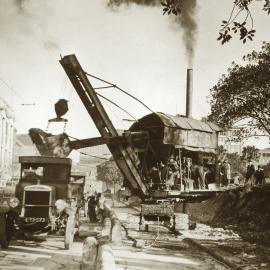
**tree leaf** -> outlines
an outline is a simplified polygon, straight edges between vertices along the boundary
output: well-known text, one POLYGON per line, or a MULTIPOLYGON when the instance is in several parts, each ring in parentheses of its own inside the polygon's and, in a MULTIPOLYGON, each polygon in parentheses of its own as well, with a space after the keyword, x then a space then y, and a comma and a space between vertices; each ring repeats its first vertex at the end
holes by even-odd
POLYGON ((221 40, 223 36, 221 33, 220 35, 217 39, 217 40, 221 40))
MULTIPOLYGON (((235 63, 228 69, 228 74, 222 76, 216 84, 210 91, 210 98, 211 112, 208 118, 216 122, 221 126, 227 128, 232 127, 234 123, 244 120, 246 124, 239 130, 239 134, 244 137, 257 135, 261 133, 270 136, 270 129, 269 125, 270 121, 270 112, 269 108, 270 104, 270 74, 269 70, 270 62, 270 42, 266 43, 264 42, 260 51, 254 51, 244 56, 245 63, 242 66, 235 63)), ((231 38, 230 35, 224 36, 221 32, 219 37, 223 46, 231 38)), ((252 39, 251 34, 243 38, 243 43, 252 39)))

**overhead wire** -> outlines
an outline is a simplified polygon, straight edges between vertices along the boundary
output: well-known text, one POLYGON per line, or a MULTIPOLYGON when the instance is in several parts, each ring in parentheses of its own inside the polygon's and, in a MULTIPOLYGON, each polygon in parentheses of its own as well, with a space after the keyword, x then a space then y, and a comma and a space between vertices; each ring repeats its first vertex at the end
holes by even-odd
POLYGON ((16 104, 13 105, 17 106, 34 106, 38 104, 36 103, 20 103, 16 104))
POLYGON ((30 103, 21 103, 13 104, 16 106, 33 106, 43 104, 52 104, 49 102, 34 102, 30 103))
POLYGON ((42 104, 50 104, 50 102, 27 102, 25 98, 21 95, 12 87, 2 78, 0 76, 0 80, 12 93, 12 94, 16 95, 22 102, 23 103, 18 103, 12 105, 14 106, 34 106, 42 104))
POLYGON ((17 91, 8 84, 4 79, 0 77, 0 80, 9 90, 23 101, 25 101, 25 99, 18 93, 17 92, 17 91))
POLYGON ((91 157, 100 159, 108 161, 109 159, 110 158, 105 158, 93 155, 87 154, 89 153, 82 152, 76 149, 75 148, 76 151, 83 155, 85 155, 91 157))

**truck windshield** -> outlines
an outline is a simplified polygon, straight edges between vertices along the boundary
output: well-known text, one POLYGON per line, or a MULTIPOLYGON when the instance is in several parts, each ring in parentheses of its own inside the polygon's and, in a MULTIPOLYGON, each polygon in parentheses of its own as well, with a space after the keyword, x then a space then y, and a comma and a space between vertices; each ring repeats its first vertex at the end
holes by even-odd
POLYGON ((44 167, 40 166, 38 166, 24 165, 22 168, 22 179, 23 181, 32 182, 37 182, 39 180, 41 182, 43 181, 44 173, 44 167))
POLYGON ((21 177, 22 182, 26 182, 35 183, 40 182, 40 184, 53 183, 65 183, 69 182, 70 172, 70 167, 66 165, 52 164, 46 164, 39 166, 38 166, 31 164, 24 164, 22 167, 22 179, 21 177))

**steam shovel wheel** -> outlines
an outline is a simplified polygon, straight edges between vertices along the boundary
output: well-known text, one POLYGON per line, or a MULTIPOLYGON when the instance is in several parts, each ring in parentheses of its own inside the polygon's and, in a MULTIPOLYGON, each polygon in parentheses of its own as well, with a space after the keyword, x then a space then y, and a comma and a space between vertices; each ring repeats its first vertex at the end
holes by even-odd
POLYGON ((0 213, 0 244, 2 248, 7 248, 9 243, 8 243, 6 235, 7 231, 6 233, 6 214, 4 213, 0 213))
POLYGON ((73 243, 74 236, 75 230, 75 219, 74 215, 69 215, 66 226, 64 242, 65 246, 65 249, 70 249, 73 243))

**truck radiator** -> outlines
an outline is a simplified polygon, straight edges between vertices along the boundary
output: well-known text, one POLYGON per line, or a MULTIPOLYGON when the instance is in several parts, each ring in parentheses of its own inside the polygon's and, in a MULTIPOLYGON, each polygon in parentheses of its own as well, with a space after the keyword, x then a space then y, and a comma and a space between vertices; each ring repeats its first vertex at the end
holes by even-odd
POLYGON ((49 215, 50 196, 50 192, 44 191, 26 191, 25 194, 25 217, 48 217, 49 215))

